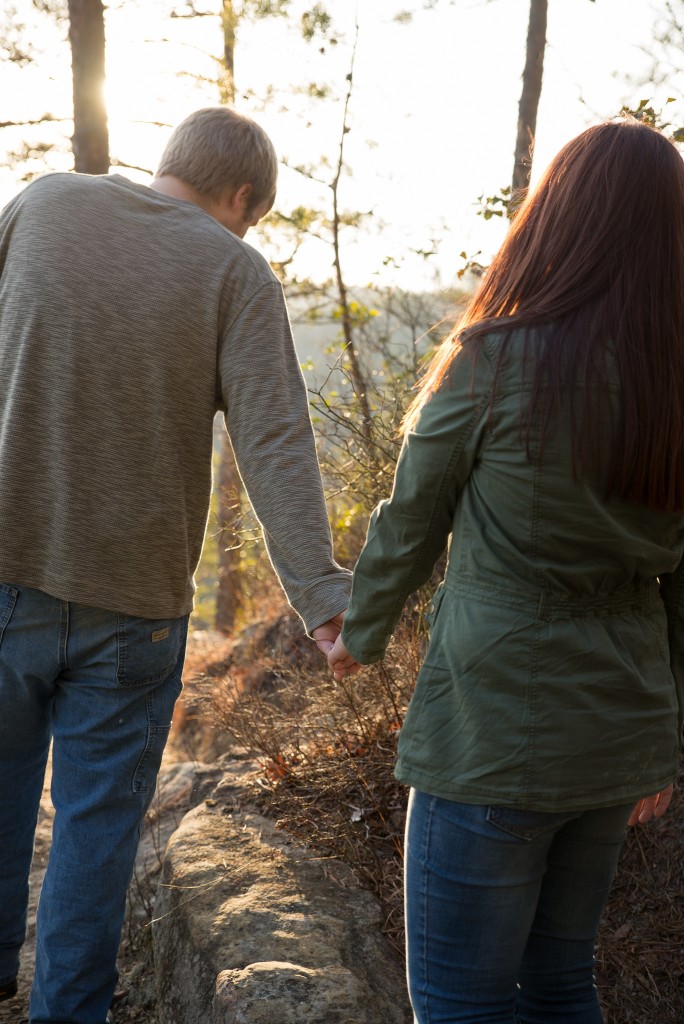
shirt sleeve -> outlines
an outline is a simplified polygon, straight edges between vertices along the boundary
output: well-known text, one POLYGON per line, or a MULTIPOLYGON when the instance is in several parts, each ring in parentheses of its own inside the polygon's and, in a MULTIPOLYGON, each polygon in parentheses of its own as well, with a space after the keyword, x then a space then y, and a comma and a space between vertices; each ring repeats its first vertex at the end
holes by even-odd
POLYGON ((365 544, 355 569, 351 600, 342 631, 343 643, 359 663, 368 664, 381 659, 409 594, 429 580, 436 562, 447 546, 459 497, 468 480, 486 431, 493 383, 493 374, 486 354, 481 349, 475 361, 467 350, 461 350, 452 363, 449 375, 423 408, 414 429, 405 436, 396 469, 392 493, 389 499, 380 503, 372 515, 365 544))
POLYGON ((240 475, 261 527, 270 559, 289 602, 302 618, 308 633, 347 607, 352 574, 335 563, 304 379, 299 365, 280 284, 275 280, 261 286, 226 330, 219 352, 219 381, 225 409, 225 419, 240 475))
POLYGON ((661 574, 660 579, 660 590, 665 606, 668 623, 668 631, 670 662, 671 669, 675 682, 679 711, 679 735, 682 740, 682 726, 684 722, 684 558, 673 573, 661 574))

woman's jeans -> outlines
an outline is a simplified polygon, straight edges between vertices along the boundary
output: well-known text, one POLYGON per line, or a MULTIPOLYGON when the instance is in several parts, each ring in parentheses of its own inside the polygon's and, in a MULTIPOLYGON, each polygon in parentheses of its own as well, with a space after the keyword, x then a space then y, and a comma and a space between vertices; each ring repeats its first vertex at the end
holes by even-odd
POLYGON ((55 809, 52 845, 37 912, 36 972, 30 1000, 30 1024, 103 1024, 117 982, 116 955, 142 819, 151 799, 176 699, 179 695, 188 617, 160 621, 138 618, 58 600, 38 590, 0 584, 0 986, 16 977, 26 926, 29 876, 37 817, 51 737, 53 741, 52 798, 55 809))
POLYGON ((411 790, 406 837, 406 909, 409 988, 416 1024, 518 1024, 600 1024, 603 1020, 593 980, 594 947, 600 915, 609 893, 632 805, 580 812, 548 813, 458 803, 411 790))

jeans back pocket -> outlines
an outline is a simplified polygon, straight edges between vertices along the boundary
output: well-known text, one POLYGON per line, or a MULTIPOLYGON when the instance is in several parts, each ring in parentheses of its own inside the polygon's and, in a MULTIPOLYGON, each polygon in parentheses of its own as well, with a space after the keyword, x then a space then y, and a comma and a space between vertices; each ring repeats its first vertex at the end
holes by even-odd
POLYGON ((550 830, 556 830, 573 818, 579 816, 579 812, 546 812, 490 805, 487 812, 487 821, 496 827, 514 837, 526 841, 531 841, 550 830))
POLYGON ((172 673, 184 647, 188 621, 188 615, 173 619, 157 620, 118 614, 117 619, 117 682, 122 686, 138 686, 161 682, 172 673))

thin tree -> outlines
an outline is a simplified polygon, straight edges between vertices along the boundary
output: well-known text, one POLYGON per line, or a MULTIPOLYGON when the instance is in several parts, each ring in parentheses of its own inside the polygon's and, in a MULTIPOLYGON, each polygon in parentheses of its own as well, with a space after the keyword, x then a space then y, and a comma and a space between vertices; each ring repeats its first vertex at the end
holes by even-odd
MULTIPOLYGON (((243 600, 243 585, 240 570, 240 550, 237 542, 241 512, 241 482, 228 436, 222 425, 216 428, 215 440, 218 451, 218 465, 216 477, 216 509, 218 532, 217 539, 218 551, 217 584, 214 623, 216 629, 227 634, 233 631, 243 600)), ((235 53, 237 29, 241 19, 283 15, 286 11, 289 0, 245 0, 236 5, 233 0, 221 0, 219 12, 222 41, 222 49, 219 59, 218 88, 220 103, 235 107, 236 103, 235 72, 235 53)), ((199 10, 191 1, 188 14, 175 13, 174 17, 216 17, 216 11, 199 10)))
POLYGON ((353 320, 347 288, 342 269, 340 249, 340 239, 341 219, 339 201, 339 189, 341 177, 345 166, 344 143, 350 128, 348 117, 353 85, 354 66, 358 40, 358 21, 355 28, 355 38, 352 50, 350 69, 347 75, 347 88, 344 100, 342 123, 337 163, 333 180, 330 184, 333 210, 332 229, 333 261, 338 292, 340 313, 345 346, 350 363, 352 385, 359 404, 361 415, 361 426, 365 443, 369 448, 372 444, 371 432, 372 420, 367 392, 367 384, 360 362, 353 329, 353 320))
MULTIPOLYGON (((221 428, 217 436, 219 451, 217 481, 218 557, 215 617, 215 629, 228 634, 233 630, 238 612, 242 602, 242 582, 239 570, 239 549, 236 543, 241 505, 241 484, 231 444, 225 429, 221 428)), ((222 71, 219 81, 219 91, 221 102, 231 106, 235 105, 234 61, 237 21, 233 0, 222 0, 221 13, 221 26, 223 38, 222 71)))
POLYGON ((548 0, 530 0, 530 6, 526 50, 526 57, 522 80, 522 89, 519 103, 517 131, 511 189, 512 198, 508 206, 508 215, 513 215, 528 190, 531 172, 538 111, 542 88, 548 14, 548 0))
POLYGON ((522 81, 522 88, 519 106, 512 181, 513 202, 509 208, 516 206, 523 197, 529 186, 538 110, 542 86, 547 26, 548 0, 531 0, 526 47, 526 58, 522 81))
POLYGON ((104 9, 102 0, 68 0, 69 31, 72 59, 74 134, 72 138, 75 171, 92 174, 107 174, 110 164, 107 116, 103 92, 105 79, 105 42, 104 9))

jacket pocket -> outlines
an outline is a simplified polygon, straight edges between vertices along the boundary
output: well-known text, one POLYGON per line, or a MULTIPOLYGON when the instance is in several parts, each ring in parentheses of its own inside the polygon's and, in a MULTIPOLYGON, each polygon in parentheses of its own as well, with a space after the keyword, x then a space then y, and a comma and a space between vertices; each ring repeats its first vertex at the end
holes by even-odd
POLYGON ((174 619, 157 620, 118 614, 117 635, 117 682, 124 687, 147 685, 160 682, 170 675, 178 662, 185 639, 188 620, 187 615, 174 619))
POLYGON ((557 829, 573 818, 578 816, 578 812, 543 812, 496 806, 488 806, 487 817, 488 822, 502 831, 518 839, 529 842, 537 838, 546 832, 557 829))
POLYGON ((2 639, 15 607, 18 595, 18 590, 5 584, 0 584, 0 644, 2 643, 2 639))

